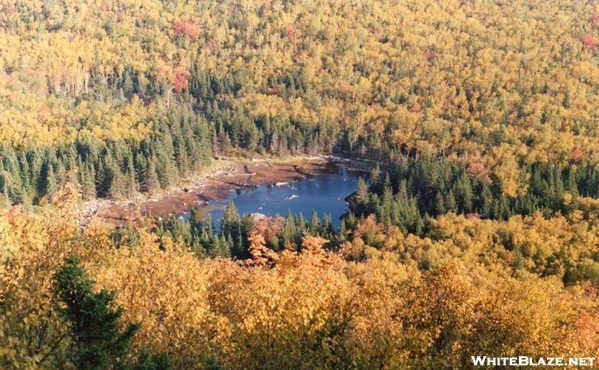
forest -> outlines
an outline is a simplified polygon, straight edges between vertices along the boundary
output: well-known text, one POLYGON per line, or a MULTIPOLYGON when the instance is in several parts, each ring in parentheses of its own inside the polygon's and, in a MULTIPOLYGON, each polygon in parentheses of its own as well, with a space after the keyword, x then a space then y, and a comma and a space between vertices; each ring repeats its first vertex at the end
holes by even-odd
POLYGON ((247 0, 0 0, 0 367, 10 369, 427 369, 472 368, 471 356, 599 357, 599 42, 599 6, 595 1, 487 0, 247 0), (357 191, 346 198, 351 211, 335 230, 329 216, 289 214, 257 220, 227 205, 220 223, 193 210, 186 223, 174 215, 156 219, 140 217, 118 227, 90 214, 85 202, 98 199, 117 201, 159 194, 206 171, 219 158, 285 158, 329 153, 374 163, 368 182, 360 181, 357 191))

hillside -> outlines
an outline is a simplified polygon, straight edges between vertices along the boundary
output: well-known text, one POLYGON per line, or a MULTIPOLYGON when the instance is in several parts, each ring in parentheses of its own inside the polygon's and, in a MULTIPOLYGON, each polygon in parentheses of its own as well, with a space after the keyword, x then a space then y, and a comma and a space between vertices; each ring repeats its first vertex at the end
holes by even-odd
MULTIPOLYGON (((599 42, 599 5, 593 1, 547 0, 404 0, 199 1, 173 0, 0 0, 0 323, 0 367, 12 369, 92 368, 131 369, 314 369, 439 369, 472 367, 471 356, 599 357, 599 42), (143 192, 149 199, 209 169, 215 158, 297 158, 330 153, 373 162, 370 179, 347 199, 352 211, 335 231, 329 217, 291 215, 256 220, 239 213, 232 202, 224 210, 221 225, 193 210, 187 223, 172 215, 156 219, 131 217, 120 227, 104 223, 82 202, 98 198, 130 201, 143 192), (85 327, 91 311, 106 319, 85 327)), ((215 179, 236 187, 231 168, 215 179)), ((246 161, 236 166, 250 177, 246 161)), ((192 190, 182 203, 198 200, 192 190)), ((173 197, 163 201, 174 208, 173 197)))
POLYGON ((76 180, 83 185, 87 196, 125 197, 136 191, 150 191, 165 187, 208 162, 210 148, 217 153, 226 153, 237 148, 274 154, 343 151, 385 159, 413 153, 440 154, 480 162, 501 177, 512 176, 523 164, 556 162, 561 168, 581 159, 597 165, 596 122, 599 75, 594 38, 599 12, 591 2, 549 1, 490 2, 418 1, 396 4, 390 1, 350 2, 321 1, 236 3, 211 1, 127 1, 3 2, 0 18, 2 51, 0 61, 0 139, 3 143, 3 166, 8 172, 11 203, 34 202, 55 190, 43 184, 59 181, 63 171, 78 169, 76 180))

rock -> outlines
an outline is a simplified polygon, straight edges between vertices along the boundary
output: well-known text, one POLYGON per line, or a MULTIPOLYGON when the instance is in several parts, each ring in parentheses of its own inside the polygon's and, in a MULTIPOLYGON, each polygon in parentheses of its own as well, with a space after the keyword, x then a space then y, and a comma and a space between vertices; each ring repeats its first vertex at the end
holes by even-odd
POLYGON ((261 213, 252 213, 251 215, 250 213, 250 217, 254 222, 258 222, 262 220, 267 218, 267 216, 261 213))

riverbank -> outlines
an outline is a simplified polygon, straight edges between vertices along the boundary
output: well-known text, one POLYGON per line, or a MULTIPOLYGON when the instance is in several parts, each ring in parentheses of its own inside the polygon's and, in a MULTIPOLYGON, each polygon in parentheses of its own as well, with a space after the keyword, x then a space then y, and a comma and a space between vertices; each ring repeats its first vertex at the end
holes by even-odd
POLYGON ((99 200, 98 217, 113 224, 121 225, 143 216, 158 217, 165 217, 172 214, 182 214, 198 207, 214 202, 226 201, 233 190, 268 184, 295 182, 305 178, 335 171, 340 166, 354 169, 367 170, 369 165, 358 161, 332 156, 318 156, 316 157, 295 157, 288 159, 255 159, 251 160, 223 159, 216 160, 212 170, 165 192, 150 196, 139 195, 135 199, 118 201, 104 200, 99 200))

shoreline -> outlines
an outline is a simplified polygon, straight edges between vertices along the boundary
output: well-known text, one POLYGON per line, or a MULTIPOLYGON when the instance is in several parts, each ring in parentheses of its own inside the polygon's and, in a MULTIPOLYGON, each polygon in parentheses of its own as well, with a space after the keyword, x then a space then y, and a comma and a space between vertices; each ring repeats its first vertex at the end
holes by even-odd
POLYGON ((134 199, 126 200, 115 200, 97 199, 85 203, 90 204, 97 203, 97 217, 108 223, 121 226, 131 221, 144 217, 167 217, 174 214, 179 215, 214 201, 219 202, 226 200, 232 191, 245 187, 258 186, 280 182, 293 182, 335 170, 340 166, 351 170, 368 171, 371 166, 367 163, 332 155, 322 155, 272 159, 270 158, 248 159, 226 158, 216 159, 211 170, 196 175, 167 190, 157 194, 137 194, 134 199))

